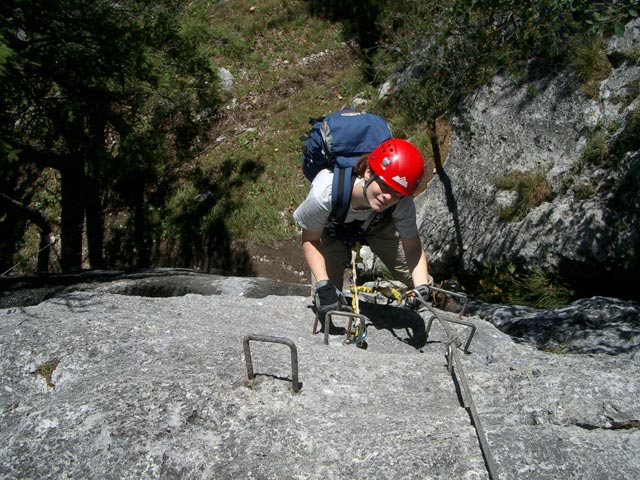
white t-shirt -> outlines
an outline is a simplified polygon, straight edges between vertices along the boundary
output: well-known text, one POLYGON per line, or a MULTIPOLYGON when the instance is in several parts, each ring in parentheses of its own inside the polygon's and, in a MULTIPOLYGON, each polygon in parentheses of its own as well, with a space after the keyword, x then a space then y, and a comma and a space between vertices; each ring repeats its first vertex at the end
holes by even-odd
MULTIPOLYGON (((315 232, 322 232, 328 223, 332 207, 332 193, 333 173, 329 168, 319 172, 314 179, 309 193, 306 198, 297 208, 293 214, 294 219, 299 226, 307 230, 315 232)), ((392 215, 396 228, 402 238, 411 238, 417 236, 416 211, 412 196, 403 196, 396 205, 392 215)), ((344 223, 349 223, 356 220, 366 220, 371 217, 378 213, 371 209, 355 210, 350 206, 344 223)), ((365 180, 358 177, 356 184, 365 180)))

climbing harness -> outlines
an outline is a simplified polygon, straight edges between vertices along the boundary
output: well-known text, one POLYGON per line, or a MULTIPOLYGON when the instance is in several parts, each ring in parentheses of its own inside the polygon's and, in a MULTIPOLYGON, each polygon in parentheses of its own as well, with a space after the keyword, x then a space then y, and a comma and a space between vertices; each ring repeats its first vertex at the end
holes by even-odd
POLYGON ((361 285, 356 287, 358 292, 363 293, 371 294, 376 296, 377 299, 378 294, 387 299, 387 303, 388 305, 395 301, 399 305, 402 303, 403 295, 401 290, 392 286, 381 286, 379 280, 376 280, 373 286, 369 286, 361 285))
MULTIPOLYGON (((365 340, 367 333, 367 324, 369 320, 366 316, 360 313, 357 283, 357 264, 363 262, 360 253, 361 242, 355 242, 352 251, 351 266, 352 270, 350 280, 350 290, 352 294, 352 300, 351 307, 345 306, 343 310, 335 310, 327 312, 324 333, 324 344, 328 346, 329 340, 329 325, 332 325, 334 317, 344 317, 348 318, 348 324, 346 330, 346 335, 343 343, 347 345, 355 344, 357 347, 365 349, 369 346, 365 340)), ((313 334, 318 333, 318 316, 316 315, 312 330, 313 334)))
POLYGON ((352 256, 351 260, 352 272, 350 283, 350 288, 352 295, 352 311, 355 315, 350 319, 347 330, 347 335, 345 340, 345 344, 354 344, 360 348, 366 348, 366 343, 364 340, 367 334, 366 325, 368 318, 360 314, 358 290, 357 287, 357 264, 363 261, 360 255, 360 250, 361 244, 357 241, 352 250, 352 256))

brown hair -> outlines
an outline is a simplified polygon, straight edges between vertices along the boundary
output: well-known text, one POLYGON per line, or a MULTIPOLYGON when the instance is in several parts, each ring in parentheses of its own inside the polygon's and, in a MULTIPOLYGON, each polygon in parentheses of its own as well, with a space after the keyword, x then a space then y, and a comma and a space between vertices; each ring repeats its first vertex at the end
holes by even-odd
POLYGON ((353 173, 359 177, 364 177, 364 174, 366 170, 369 165, 368 158, 369 154, 363 154, 359 159, 354 168, 353 169, 353 173))

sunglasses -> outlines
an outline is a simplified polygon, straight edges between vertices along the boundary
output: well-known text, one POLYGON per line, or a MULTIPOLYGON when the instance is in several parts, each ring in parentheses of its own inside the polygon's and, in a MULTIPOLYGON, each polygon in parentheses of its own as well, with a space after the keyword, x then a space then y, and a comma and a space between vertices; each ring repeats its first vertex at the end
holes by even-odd
POLYGON ((404 195, 393 188, 383 181, 380 177, 376 176, 376 182, 378 183, 379 187, 383 194, 388 194, 394 197, 395 198, 400 198, 404 196, 404 195))

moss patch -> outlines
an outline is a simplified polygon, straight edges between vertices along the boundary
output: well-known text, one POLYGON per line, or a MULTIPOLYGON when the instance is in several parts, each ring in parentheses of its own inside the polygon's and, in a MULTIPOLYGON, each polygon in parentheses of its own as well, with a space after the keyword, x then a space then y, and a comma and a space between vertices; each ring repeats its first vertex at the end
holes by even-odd
POLYGON ((49 388, 56 388, 52 381, 52 377, 53 373, 59 364, 61 362, 57 359, 52 359, 38 366, 35 373, 42 376, 45 380, 49 388))

